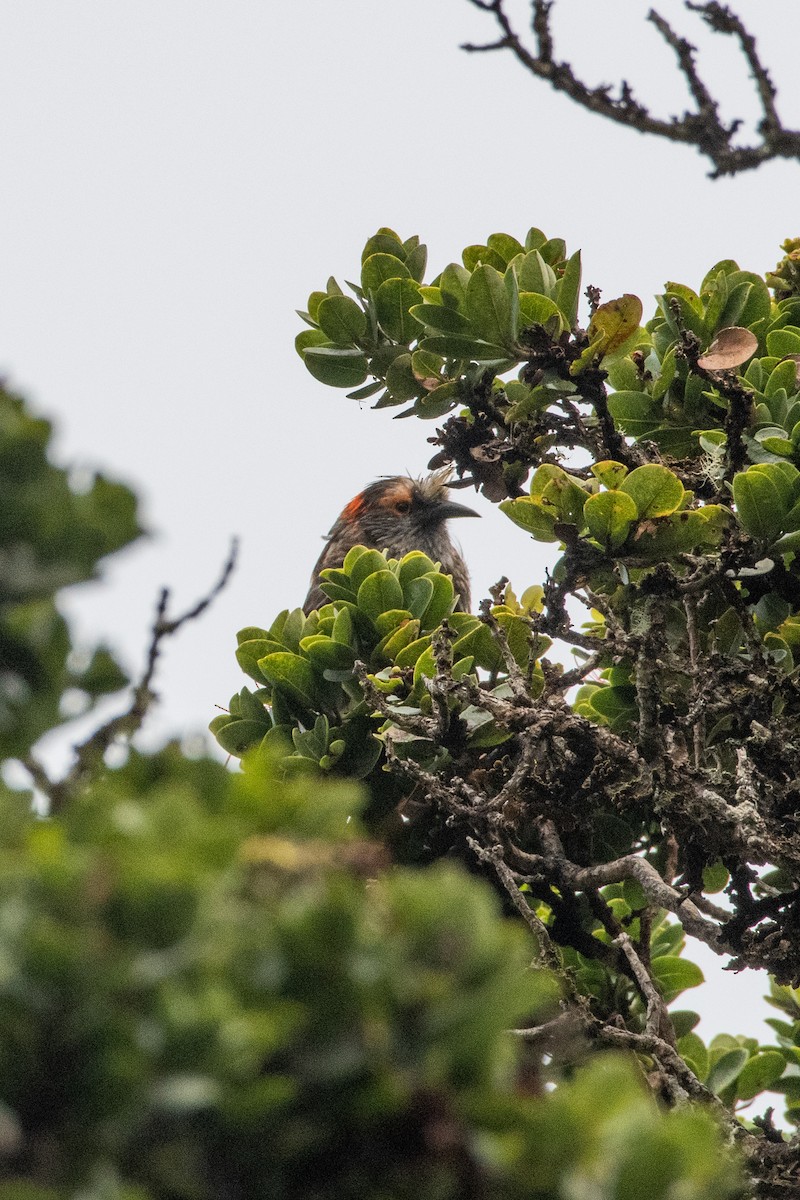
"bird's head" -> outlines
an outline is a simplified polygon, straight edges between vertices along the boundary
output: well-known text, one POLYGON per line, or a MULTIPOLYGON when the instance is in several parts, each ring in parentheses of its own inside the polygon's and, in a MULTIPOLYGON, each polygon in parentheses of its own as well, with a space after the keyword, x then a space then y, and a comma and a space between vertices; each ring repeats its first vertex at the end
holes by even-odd
POLYGON ((450 545, 444 523, 451 518, 480 515, 473 510, 452 500, 447 486, 448 472, 438 472, 419 479, 403 476, 382 478, 369 485, 346 506, 340 518, 343 523, 358 527, 365 544, 387 549, 396 557, 417 548, 441 560, 444 550, 450 545))

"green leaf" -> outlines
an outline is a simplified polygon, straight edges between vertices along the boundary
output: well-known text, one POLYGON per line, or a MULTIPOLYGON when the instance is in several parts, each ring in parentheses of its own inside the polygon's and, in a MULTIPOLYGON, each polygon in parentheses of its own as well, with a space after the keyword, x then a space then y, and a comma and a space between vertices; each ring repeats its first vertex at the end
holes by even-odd
POLYGON ((455 602, 455 591, 453 582, 451 577, 438 571, 434 571, 416 581, 417 583, 430 582, 434 591, 424 612, 422 620, 422 627, 427 630, 435 629, 441 624, 442 620, 450 614, 455 602))
POLYGON ((413 372, 412 365, 412 354, 404 353, 395 358, 389 366, 385 374, 386 385, 394 398, 400 402, 417 398, 421 390, 420 382, 413 372))
POLYGON ((658 985, 667 1005, 686 989, 698 986, 704 982, 704 976, 699 966, 691 961, 671 955, 654 957, 651 963, 651 972, 655 981, 658 985))
POLYGON ((631 496, 620 490, 602 492, 589 497, 584 506, 583 515, 591 535, 605 547, 612 550, 621 546, 627 538, 631 527, 638 515, 637 505, 631 496))
POLYGON ((487 246, 501 257, 507 266, 518 254, 524 254, 524 247, 513 236, 503 233, 493 233, 487 239, 487 246))
POLYGON ((511 500, 500 502, 499 509, 517 525, 528 532, 539 541, 553 542, 560 540, 553 530, 557 519, 557 513, 551 508, 547 508, 539 500, 522 497, 511 500))
POLYGON ((485 245, 474 244, 466 247, 462 253, 462 258, 465 268, 472 272, 482 264, 489 265, 498 271, 503 272, 507 265, 500 254, 485 245))
POLYGON ((635 438, 642 438, 650 434, 662 424, 663 418, 660 410, 645 393, 634 391, 619 391, 608 397, 608 406, 612 416, 625 433, 635 438))
POLYGON ((595 464, 591 468, 591 472, 606 489, 618 489, 629 470, 624 465, 613 460, 604 460, 595 464))
POLYGON ((358 590, 357 604, 360 609, 373 619, 379 615, 393 609, 399 609, 404 607, 403 590, 395 574, 388 570, 379 570, 366 577, 358 590))
POLYGON ((404 590, 408 582, 435 569, 433 561, 421 551, 416 550, 408 553, 400 560, 398 567, 398 577, 404 590))
POLYGON ((227 753, 240 758, 250 749, 258 745, 269 730, 269 726, 259 721, 251 720, 228 720, 224 723, 216 724, 212 731, 218 743, 227 753))
POLYGON ((300 647, 319 671, 351 671, 355 661, 356 655, 351 647, 323 635, 313 635, 301 640, 300 647))
POLYGON ((295 348, 300 357, 304 358, 306 350, 312 347, 330 344, 329 339, 321 329, 307 329, 300 332, 295 339, 295 348))
POLYGON ((563 316, 557 304, 548 297, 537 293, 527 292, 521 292, 519 296, 520 324, 522 328, 533 325, 542 325, 550 328, 549 322, 553 322, 555 334, 561 332, 566 326, 563 316))
POLYGON ((554 271, 545 261, 537 248, 526 254, 517 271, 520 292, 537 293, 546 297, 553 298, 556 289, 557 279, 554 271))
POLYGON ((447 265, 441 275, 439 284, 444 302, 450 301, 463 313, 466 309, 466 292, 470 277, 470 272, 460 264, 452 263, 447 265))
POLYGON ((426 635, 411 642, 403 647, 396 656, 395 661, 396 667, 405 668, 414 666, 420 656, 431 644, 431 634, 426 635))
POLYGON ((421 284, 424 277, 427 264, 427 247, 423 244, 419 244, 410 251, 406 259, 406 265, 413 279, 421 284))
POLYGON ((310 708, 316 707, 318 702, 317 697, 318 685, 312 666, 307 659, 289 652, 270 653, 258 661, 259 667, 268 682, 281 689, 288 698, 310 708))
POLYGON ((668 468, 655 464, 648 464, 635 469, 623 479, 619 486, 620 491, 627 493, 635 502, 640 519, 670 515, 680 507, 684 497, 684 488, 680 481, 668 468))
POLYGON ((356 301, 346 296, 330 296, 322 300, 319 305, 317 320, 322 330, 332 342, 345 345, 360 341, 366 335, 367 323, 366 315, 356 301))
POLYGON ((704 868, 702 873, 703 885, 703 891, 708 894, 715 894, 721 892, 727 885, 730 879, 730 875, 727 869, 719 859, 718 861, 704 868))
POLYGON ((568 329, 572 329, 576 326, 581 282, 581 256, 580 251, 576 251, 568 260, 563 273, 556 286, 554 298, 563 315, 568 329))
POLYGON ((766 341, 767 351, 770 356, 783 358, 789 355, 800 353, 800 327, 792 326, 786 326, 767 334, 766 341))
POLYGON ((387 280, 378 287, 375 293, 375 303, 379 323, 388 337, 402 344, 406 344, 422 335, 423 327, 409 312, 410 307, 417 305, 419 300, 419 288, 417 283, 410 279, 391 278, 387 280))
POLYGON ((699 1078, 703 1080, 708 1072, 710 1060, 708 1050, 702 1039, 693 1032, 688 1032, 678 1039, 677 1048, 682 1057, 690 1062, 699 1078))
POLYGON ((430 578, 423 575, 416 578, 408 580, 402 587, 405 603, 414 618, 422 618, 433 596, 434 586, 430 578))
POLYGON ((356 592, 368 576, 374 572, 386 570, 387 564, 384 555, 377 550, 357 545, 350 549, 344 559, 343 569, 349 578, 350 585, 356 592))
POLYGON ((362 265, 361 277, 362 287, 366 293, 376 293, 382 284, 387 280, 395 278, 406 279, 412 278, 405 262, 392 255, 384 253, 376 253, 365 259, 362 265))
POLYGON ((314 378, 330 386, 342 388, 356 388, 366 380, 368 373, 367 358, 357 349, 342 349, 331 347, 309 347, 304 354, 305 365, 314 378))
POLYGON ((414 317, 425 326, 443 333, 473 333, 471 322, 455 308, 445 305, 425 304, 416 304, 409 310, 414 317))
POLYGON ((778 487, 770 476, 753 468, 738 473, 733 480, 733 493, 738 520, 747 533, 756 540, 768 543, 774 540, 781 532, 786 512, 778 487))
POLYGON ((713 1093, 718 1094, 736 1080, 749 1057, 748 1051, 744 1048, 730 1049, 716 1060, 710 1070, 705 1084, 713 1093))
POLYGON ((489 343, 504 346, 512 345, 516 336, 516 320, 512 302, 501 274, 491 266, 481 265, 474 270, 467 286, 466 302, 467 314, 480 337, 489 343))
POLYGON ((719 546, 724 529, 730 520, 730 512, 725 506, 707 505, 695 510, 683 510, 654 522, 647 522, 638 528, 630 544, 630 552, 652 561, 659 561, 679 553, 690 552, 700 546, 719 546))
POLYGON ((741 1100, 749 1100, 772 1086, 782 1075, 787 1065, 784 1055, 774 1050, 767 1050, 749 1058, 738 1075, 736 1089, 737 1098, 741 1100))
POLYGON ((419 397, 415 407, 416 415, 423 419, 437 419, 450 411, 460 399, 462 392, 461 380, 455 380, 450 382, 444 383, 419 397))
POLYGON ((487 343, 466 335, 450 334, 423 338, 419 343, 420 349, 447 358, 474 360, 480 362, 501 362, 509 359, 509 351, 500 345, 487 343))

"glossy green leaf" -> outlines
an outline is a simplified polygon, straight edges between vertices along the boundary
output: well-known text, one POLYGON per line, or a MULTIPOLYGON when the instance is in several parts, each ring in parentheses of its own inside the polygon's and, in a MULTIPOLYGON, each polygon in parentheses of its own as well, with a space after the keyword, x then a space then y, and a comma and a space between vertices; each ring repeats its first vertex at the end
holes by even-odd
POLYGON ((520 292, 536 293, 552 299, 556 289, 557 279, 555 273, 546 262, 537 248, 528 253, 519 265, 517 273, 519 282, 520 292))
POLYGON ((624 432, 635 438, 647 437, 664 422, 660 410, 645 393, 633 391, 620 391, 609 396, 608 406, 612 416, 624 432))
POLYGON ((576 326, 581 283, 581 256, 580 251, 576 251, 567 261, 563 274, 556 285, 554 298, 565 320, 567 328, 571 329, 576 326))
POLYGON ((461 397, 461 380, 456 380, 451 382, 444 383, 419 397, 415 408, 416 414, 423 419, 437 419, 451 411, 461 397))
POLYGON ((410 308, 417 305, 419 298, 418 284, 409 278, 390 278, 380 285, 375 292, 375 303, 379 323, 387 336, 404 345, 422 335, 423 327, 410 313, 410 308))
POLYGON ((556 302, 548 297, 537 293, 527 292, 520 292, 519 299, 520 323, 522 328, 533 325, 541 325, 549 327, 552 321, 556 333, 560 332, 567 327, 560 309, 556 302))
POLYGON ((677 1048, 682 1057, 687 1060, 701 1080, 705 1079, 709 1068, 710 1062, 708 1050, 701 1038, 693 1032, 687 1032, 678 1041, 677 1048))
POLYGON ((516 316, 502 275, 491 266, 481 265, 474 270, 467 286, 466 301, 467 314, 474 328, 482 339, 491 344, 505 346, 513 344, 516 334, 516 316))
POLYGON ((271 653, 260 660, 258 665, 266 679, 274 686, 280 687, 285 694, 292 700, 298 701, 305 706, 312 708, 318 703, 316 695, 318 686, 311 663, 305 658, 289 652, 271 653))
POLYGON ((517 525, 529 533, 538 540, 547 542, 558 541, 558 537, 554 532, 557 516, 556 512, 551 508, 546 508, 539 500, 522 497, 517 499, 502 501, 499 506, 501 511, 506 515, 517 525))
POLYGON ((368 372, 367 358, 357 349, 343 349, 328 347, 309 347, 304 354, 304 361, 308 370, 317 380, 330 386, 342 388, 355 388, 366 380, 368 372))
POLYGON ((333 343, 347 345, 360 341, 366 335, 367 321, 365 313, 353 299, 345 296, 331 296, 323 299, 319 304, 317 320, 322 330, 333 343))
POLYGON ((525 253, 524 248, 517 239, 510 235, 503 233, 493 233, 487 239, 487 246, 501 257, 506 264, 510 263, 517 255, 525 253))
POLYGON ((589 497, 584 506, 583 513, 584 519, 592 536, 604 546, 612 550, 620 547, 627 538, 633 523, 637 519, 638 511, 637 506, 633 498, 623 491, 616 490, 603 492, 589 497))
POLYGON ((269 730, 269 725, 258 721, 250 720, 229 720, 214 727, 213 732, 218 743, 227 753, 240 758, 244 756, 249 750, 258 745, 269 730))
MULTIPOLYGON (((350 586, 357 591, 368 576, 375 572, 386 570, 386 559, 380 551, 358 545, 351 548, 344 559, 343 568, 349 578, 350 586)), ((394 605, 390 607, 402 607, 402 605, 394 605)))
POLYGON ((668 468, 655 464, 648 464, 637 468, 625 476, 619 486, 620 490, 630 495, 636 505, 639 519, 666 516, 676 511, 680 506, 684 497, 684 489, 679 479, 668 468))
POLYGON ((382 253, 376 253, 365 259, 362 265, 361 278, 362 287, 366 293, 376 293, 380 287, 386 280, 395 278, 410 279, 410 273, 405 263, 393 255, 382 253))
POLYGON ((470 321, 455 308, 447 305, 435 305, 424 303, 415 305, 410 309, 411 315, 427 327, 443 333, 467 333, 474 336, 474 331, 470 321))
POLYGON ((756 540, 768 543, 772 541, 780 534, 786 512, 779 489, 773 477, 751 468, 737 474, 733 481, 733 493, 738 520, 747 533, 756 540))
POLYGON ((606 489, 617 489, 628 473, 628 468, 613 460, 603 460, 591 466, 591 472, 606 489))
POLYGON ((403 590, 395 574, 388 570, 379 570, 366 577, 358 590, 358 607, 372 619, 392 609, 399 609, 404 607, 403 590))
POLYGON ((723 505, 706 505, 699 509, 676 512, 668 517, 643 523, 636 531, 630 543, 630 552, 650 561, 660 561, 676 554, 690 552, 701 546, 716 546, 720 544, 723 532, 730 519, 730 511, 723 505))
POLYGON ((439 284, 442 296, 443 302, 458 308, 461 312, 466 312, 466 291, 471 273, 459 264, 452 263, 447 265, 441 275, 439 284))

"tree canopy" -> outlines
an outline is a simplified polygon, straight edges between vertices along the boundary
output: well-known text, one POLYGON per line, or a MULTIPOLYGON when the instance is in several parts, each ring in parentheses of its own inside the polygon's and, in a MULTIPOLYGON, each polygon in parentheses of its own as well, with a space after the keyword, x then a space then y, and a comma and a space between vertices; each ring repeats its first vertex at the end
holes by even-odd
POLYGON ((81 745, 64 780, 50 780, 33 747, 43 730, 125 682, 107 649, 76 651, 55 593, 92 575, 103 558, 139 535, 134 496, 106 478, 79 482, 47 457, 49 430, 15 395, 0 393, 0 455, 9 468, 0 535, 7 582, 1 600, 3 757, 22 759, 52 808, 42 817, 29 794, 1 785, 0 1197, 162 1200, 383 1196, 570 1198, 787 1196, 797 1184, 798 1143, 778 1129, 800 1113, 797 806, 800 493, 800 245, 788 241, 777 267, 762 277, 723 260, 693 288, 669 282, 650 320, 633 294, 606 299, 590 286, 583 320, 580 254, 534 228, 522 239, 495 233, 426 280, 425 247, 384 228, 368 240, 351 296, 333 279, 310 297, 296 346, 319 381, 428 424, 435 468, 450 467, 455 485, 476 486, 519 528, 520 556, 475 613, 455 613, 452 581, 419 551, 398 560, 358 547, 323 582, 329 603, 307 616, 295 607, 238 633, 237 663, 249 678, 211 728, 241 772, 171 745, 109 766, 104 752, 145 720, 160 644, 214 596, 171 621, 160 597, 147 664, 126 708, 81 745), (703 979, 690 954, 695 938, 739 968, 770 973, 772 1043, 724 1032, 705 1042, 682 998, 703 979), (555 562, 543 580, 527 578, 529 538, 551 545, 555 562))

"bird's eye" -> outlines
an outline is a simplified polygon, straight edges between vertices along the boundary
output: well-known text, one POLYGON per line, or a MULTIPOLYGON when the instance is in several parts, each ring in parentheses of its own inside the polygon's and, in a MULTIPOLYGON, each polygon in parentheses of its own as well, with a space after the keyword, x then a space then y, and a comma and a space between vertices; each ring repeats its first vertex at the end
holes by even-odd
POLYGON ((401 515, 407 515, 411 510, 411 503, 407 500, 400 500, 395 505, 395 511, 401 515))

